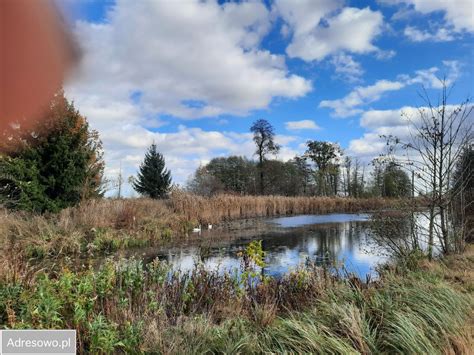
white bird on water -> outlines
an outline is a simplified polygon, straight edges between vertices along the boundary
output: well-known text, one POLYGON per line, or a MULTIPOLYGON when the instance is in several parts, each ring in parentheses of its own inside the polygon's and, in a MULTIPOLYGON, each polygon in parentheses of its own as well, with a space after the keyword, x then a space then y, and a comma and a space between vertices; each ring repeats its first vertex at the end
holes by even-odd
MULTIPOLYGON (((199 234, 202 230, 202 226, 200 224, 198 227, 194 227, 192 231, 198 233, 199 231, 199 234)), ((207 229, 210 230, 213 228, 212 224, 208 224, 207 229)))

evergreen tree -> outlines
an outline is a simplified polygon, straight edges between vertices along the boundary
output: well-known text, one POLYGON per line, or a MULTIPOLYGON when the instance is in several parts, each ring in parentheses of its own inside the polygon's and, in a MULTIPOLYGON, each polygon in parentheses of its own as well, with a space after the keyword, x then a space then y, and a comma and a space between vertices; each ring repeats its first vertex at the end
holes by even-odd
POLYGON ((38 212, 55 211, 74 205, 83 199, 102 196, 102 182, 104 163, 102 159, 102 149, 100 140, 96 131, 90 131, 86 120, 65 97, 61 90, 54 98, 40 123, 31 129, 24 129, 21 122, 16 126, 0 132, 4 139, 0 144, 0 202, 10 208, 29 210, 38 212))
POLYGON ((140 166, 138 176, 132 185, 137 192, 145 196, 156 199, 165 197, 170 188, 171 182, 170 171, 165 168, 165 161, 163 155, 158 152, 157 149, 156 144, 153 143, 148 150, 146 154, 143 162, 140 166))

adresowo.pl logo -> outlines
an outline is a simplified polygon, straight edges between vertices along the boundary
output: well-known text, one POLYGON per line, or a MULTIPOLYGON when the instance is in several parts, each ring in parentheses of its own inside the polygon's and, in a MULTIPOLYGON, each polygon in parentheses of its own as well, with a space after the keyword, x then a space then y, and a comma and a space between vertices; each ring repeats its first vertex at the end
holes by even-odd
POLYGON ((65 355, 76 354, 76 330, 0 330, 0 355, 17 354, 63 354, 65 355))

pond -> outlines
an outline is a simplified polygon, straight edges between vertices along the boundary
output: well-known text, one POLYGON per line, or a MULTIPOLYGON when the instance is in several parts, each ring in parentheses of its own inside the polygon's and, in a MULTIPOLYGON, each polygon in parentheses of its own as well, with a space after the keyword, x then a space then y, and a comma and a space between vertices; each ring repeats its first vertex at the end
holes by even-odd
POLYGON ((343 264, 347 271, 354 273, 361 277, 370 274, 374 275, 374 269, 377 264, 386 260, 370 242, 368 220, 370 216, 366 214, 330 214, 328 215, 302 215, 290 217, 274 218, 265 220, 258 227, 246 231, 245 236, 236 235, 232 238, 218 239, 218 235, 223 232, 217 230, 203 231, 203 234, 213 234, 214 240, 196 233, 192 238, 203 241, 186 245, 169 246, 166 250, 147 250, 145 258, 151 260, 157 257, 170 263, 174 270, 188 271, 192 269, 196 262, 202 261, 206 268, 231 272, 240 266, 240 260, 237 254, 252 240, 262 240, 262 248, 266 252, 264 274, 278 277, 294 269, 308 261, 323 265, 343 264))

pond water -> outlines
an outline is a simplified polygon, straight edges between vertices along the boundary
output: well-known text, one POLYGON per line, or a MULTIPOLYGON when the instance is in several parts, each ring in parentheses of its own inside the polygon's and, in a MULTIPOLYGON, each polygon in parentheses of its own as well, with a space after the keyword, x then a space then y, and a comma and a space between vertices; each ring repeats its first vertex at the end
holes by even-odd
MULTIPOLYGON (((197 261, 202 261, 207 268, 231 272, 240 266, 240 260, 237 254, 252 240, 262 240, 262 247, 266 254, 264 273, 270 275, 278 277, 310 260, 320 265, 331 265, 336 262, 343 263, 347 271, 352 272, 364 278, 366 274, 374 274, 374 267, 379 263, 387 259, 371 245, 368 230, 368 220, 370 216, 366 214, 330 214, 328 215, 303 215, 291 217, 274 218, 265 220, 264 227, 260 227, 242 237, 231 238, 227 240, 216 242, 202 238, 203 242, 199 245, 171 246, 166 250, 152 253, 147 255, 147 259, 158 258, 169 262, 174 269, 184 271, 191 270, 197 261)), ((205 232, 221 233, 217 230, 205 232)), ((195 238, 201 238, 196 233, 195 238)))

